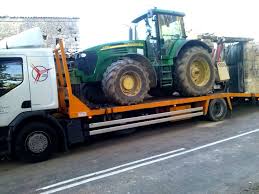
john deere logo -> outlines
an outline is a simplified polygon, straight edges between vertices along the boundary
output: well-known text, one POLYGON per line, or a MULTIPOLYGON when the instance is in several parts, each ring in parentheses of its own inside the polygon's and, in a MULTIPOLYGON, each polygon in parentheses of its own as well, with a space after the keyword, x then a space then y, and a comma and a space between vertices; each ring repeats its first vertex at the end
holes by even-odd
POLYGON ((50 69, 51 71, 51 68, 48 69, 43 66, 34 66, 32 63, 32 76, 36 83, 37 82, 41 82, 45 81, 48 77, 48 73, 50 69))

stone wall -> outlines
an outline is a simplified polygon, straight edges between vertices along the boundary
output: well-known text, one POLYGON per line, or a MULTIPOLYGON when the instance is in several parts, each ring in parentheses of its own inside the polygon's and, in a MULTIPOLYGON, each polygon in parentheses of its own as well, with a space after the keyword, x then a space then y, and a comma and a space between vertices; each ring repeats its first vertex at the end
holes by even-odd
POLYGON ((7 37, 11 36, 33 27, 40 27, 43 33, 43 36, 45 40, 45 46, 48 47, 54 48, 56 44, 57 39, 61 38, 65 40, 65 45, 66 49, 71 51, 78 50, 80 41, 79 30, 79 18, 55 17, 16 17, 0 16, 0 40, 7 37))

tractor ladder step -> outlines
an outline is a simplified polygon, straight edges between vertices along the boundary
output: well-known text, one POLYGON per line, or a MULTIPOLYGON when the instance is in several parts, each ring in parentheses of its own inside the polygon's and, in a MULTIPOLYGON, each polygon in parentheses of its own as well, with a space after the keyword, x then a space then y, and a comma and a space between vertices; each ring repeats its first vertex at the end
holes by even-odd
POLYGON ((173 82, 172 73, 171 66, 167 65, 164 65, 160 66, 160 86, 163 87, 168 87, 172 86, 173 82))
POLYGON ((171 71, 163 71, 160 73, 167 74, 168 73, 169 74, 170 73, 171 75, 171 71))

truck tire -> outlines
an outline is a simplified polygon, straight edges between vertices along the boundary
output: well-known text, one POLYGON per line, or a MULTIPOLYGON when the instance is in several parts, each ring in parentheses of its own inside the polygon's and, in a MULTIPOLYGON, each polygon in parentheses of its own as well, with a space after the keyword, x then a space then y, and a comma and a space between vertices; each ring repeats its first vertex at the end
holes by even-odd
POLYGON ((148 74, 144 66, 143 66, 137 61, 126 58, 113 63, 109 66, 103 76, 102 84, 102 88, 105 95, 111 102, 122 105, 126 105, 135 104, 139 103, 143 101, 150 88, 150 82, 148 74))
POLYGON ((226 101, 223 99, 213 99, 212 101, 211 99, 209 106, 207 116, 209 120, 217 122, 217 121, 221 121, 224 120, 227 115, 228 111, 228 109, 226 101))
POLYGON ((17 136, 15 143, 15 156, 21 161, 34 163, 35 162, 40 162, 49 159, 53 152, 56 151, 58 143, 58 139, 56 134, 52 128, 48 125, 44 123, 38 122, 34 122, 28 124, 23 127, 17 136))
POLYGON ((215 70, 209 52, 205 49, 201 47, 194 46, 183 50, 180 54, 176 60, 176 63, 174 71, 174 81, 176 89, 182 96, 198 96, 205 95, 211 91, 215 82, 215 70))

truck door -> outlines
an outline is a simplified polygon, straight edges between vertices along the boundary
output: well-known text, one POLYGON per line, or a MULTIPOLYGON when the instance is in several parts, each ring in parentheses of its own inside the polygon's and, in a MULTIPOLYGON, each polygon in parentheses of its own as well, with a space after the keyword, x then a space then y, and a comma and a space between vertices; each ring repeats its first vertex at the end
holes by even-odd
POLYGON ((28 75, 27 62, 26 56, 21 55, 17 56, 13 55, 7 58, 6 55, 0 55, 0 127, 8 126, 16 116, 23 112, 31 111, 31 100, 30 95, 28 75))
POLYGON ((44 110, 57 109, 58 107, 58 101, 57 84, 56 77, 55 64, 52 51, 51 49, 40 49, 39 52, 35 52, 33 56, 27 56, 29 73, 30 87, 31 97, 32 111, 44 110))

